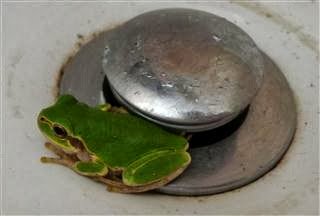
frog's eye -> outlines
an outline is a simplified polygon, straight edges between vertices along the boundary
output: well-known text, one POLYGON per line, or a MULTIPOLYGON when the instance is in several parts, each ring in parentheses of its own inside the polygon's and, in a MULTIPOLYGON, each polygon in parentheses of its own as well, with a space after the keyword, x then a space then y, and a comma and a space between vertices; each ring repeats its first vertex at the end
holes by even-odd
POLYGON ((67 137, 67 133, 65 129, 62 127, 58 125, 53 125, 53 130, 56 136, 60 138, 65 138, 67 137))

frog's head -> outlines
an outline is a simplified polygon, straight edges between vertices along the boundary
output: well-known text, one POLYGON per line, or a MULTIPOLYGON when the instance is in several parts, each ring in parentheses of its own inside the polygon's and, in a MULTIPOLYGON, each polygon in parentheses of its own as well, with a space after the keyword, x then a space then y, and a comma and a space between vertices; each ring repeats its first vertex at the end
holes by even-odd
POLYGON ((71 112, 73 106, 79 102, 71 95, 61 95, 58 99, 55 104, 49 107, 42 110, 38 116, 38 126, 41 132, 48 138, 50 142, 62 148, 65 152, 73 153, 78 150, 70 142, 73 136, 73 130, 71 122, 69 121, 71 112))

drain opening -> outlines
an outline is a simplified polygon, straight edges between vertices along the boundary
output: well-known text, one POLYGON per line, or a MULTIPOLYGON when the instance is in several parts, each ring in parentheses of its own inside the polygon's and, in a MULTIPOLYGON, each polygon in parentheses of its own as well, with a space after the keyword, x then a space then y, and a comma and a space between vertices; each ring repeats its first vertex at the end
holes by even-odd
MULTIPOLYGON (((189 144, 190 148, 197 148, 215 144, 228 137, 231 135, 240 128, 245 119, 246 119, 250 106, 247 106, 238 116, 231 121, 222 126, 219 127, 214 129, 202 132, 187 133, 187 136, 192 135, 191 139, 189 140, 189 144)), ((113 106, 123 106, 117 100, 113 94, 107 79, 108 78, 104 77, 103 86, 103 93, 105 100, 113 106)), ((176 132, 171 129, 169 129, 172 132, 176 132)))
POLYGON ((122 106, 117 100, 113 94, 107 79, 106 76, 104 76, 103 85, 102 87, 104 99, 110 104, 113 106, 122 106))
POLYGON ((228 137, 231 135, 240 128, 245 119, 246 119, 250 106, 247 106, 238 116, 231 121, 227 123, 226 124, 214 129, 202 132, 191 133, 189 133, 193 135, 189 141, 190 148, 197 148, 215 144, 228 137))

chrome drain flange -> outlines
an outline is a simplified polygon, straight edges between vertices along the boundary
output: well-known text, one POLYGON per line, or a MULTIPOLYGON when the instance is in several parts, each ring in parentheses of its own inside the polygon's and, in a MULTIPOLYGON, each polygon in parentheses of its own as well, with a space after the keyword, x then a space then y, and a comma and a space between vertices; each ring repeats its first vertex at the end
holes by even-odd
POLYGON ((192 132, 198 137, 203 135, 208 143, 204 146, 192 143, 197 148, 191 148, 192 164, 178 179, 157 190, 162 193, 181 195, 202 195, 223 192, 248 184, 272 169, 284 154, 289 146, 296 127, 296 109, 292 92, 284 76, 271 59, 260 51, 249 36, 238 27, 223 18, 205 12, 187 9, 167 9, 150 12, 136 17, 120 26, 100 34, 82 47, 64 67, 60 83, 60 93, 70 93, 92 106, 101 103, 103 80, 107 77, 108 82, 103 83, 113 92, 114 99, 134 113, 170 129, 192 132), (240 114, 243 118, 240 125, 228 136, 221 140, 213 139, 211 144, 210 136, 217 136, 217 131, 226 125, 236 121, 240 114))

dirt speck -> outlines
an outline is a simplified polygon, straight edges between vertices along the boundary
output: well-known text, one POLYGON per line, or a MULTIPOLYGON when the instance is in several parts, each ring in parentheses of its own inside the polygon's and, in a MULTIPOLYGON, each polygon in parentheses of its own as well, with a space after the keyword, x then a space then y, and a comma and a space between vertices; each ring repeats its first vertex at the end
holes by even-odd
POLYGON ((274 205, 275 210, 279 213, 281 214, 286 212, 287 210, 296 206, 299 204, 299 200, 295 197, 293 193, 289 193, 284 199, 278 202, 274 205))
POLYGON ((204 201, 204 199, 200 198, 196 200, 200 203, 203 203, 204 201))
POLYGON ((85 38, 84 37, 82 34, 77 34, 77 38, 81 40, 85 38))
POLYGON ((312 88, 314 87, 314 84, 312 83, 311 82, 309 86, 312 88))
POLYGON ((308 122, 304 122, 304 125, 307 126, 308 124, 308 122))
POLYGON ((19 63, 23 57, 25 55, 19 51, 17 51, 19 52, 10 59, 11 63, 10 62, 10 67, 15 68, 18 63, 19 65, 19 63))
POLYGON ((7 75, 8 73, 7 78, 7 84, 8 88, 11 88, 14 78, 14 72, 10 70, 11 71, 7 71, 7 75))
POLYGON ((19 106, 13 106, 12 109, 13 113, 13 117, 18 118, 16 119, 20 119, 24 118, 24 117, 21 111, 21 107, 19 106))
POLYGON ((79 50, 81 48, 83 44, 81 42, 77 42, 76 45, 79 50))
POLYGON ((25 133, 25 137, 29 140, 32 141, 32 137, 27 133, 25 133))
POLYGON ((273 16, 269 13, 267 12, 266 11, 265 15, 268 19, 269 18, 273 16))

